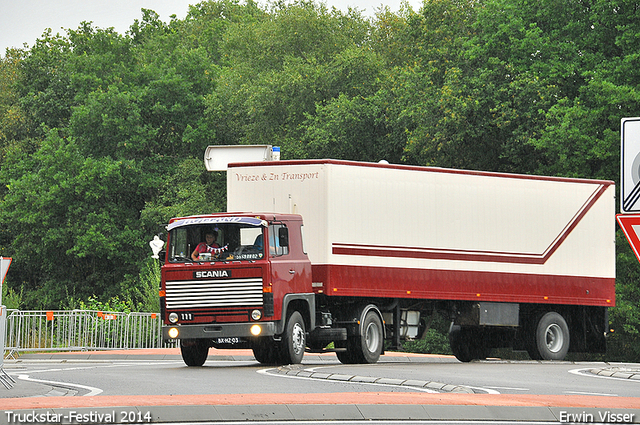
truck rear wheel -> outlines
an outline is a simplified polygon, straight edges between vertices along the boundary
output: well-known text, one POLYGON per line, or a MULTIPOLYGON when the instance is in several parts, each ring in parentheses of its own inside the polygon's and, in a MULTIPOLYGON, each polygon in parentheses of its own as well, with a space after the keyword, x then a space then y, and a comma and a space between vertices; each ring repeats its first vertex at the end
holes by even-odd
POLYGON ((376 363, 382 353, 384 340, 383 333, 383 326, 380 318, 376 312, 372 310, 370 310, 365 317, 362 328, 362 334, 360 337, 360 350, 358 350, 359 358, 361 354, 362 359, 362 363, 376 363))
POLYGON ((180 340, 181 355, 186 365, 192 367, 198 367, 204 364, 208 356, 209 346, 207 340, 195 339, 180 340))
POLYGON ((570 340, 569 328, 565 320, 559 313, 553 312, 548 312, 540 319, 536 328, 535 337, 536 347, 542 360, 563 360, 568 352, 569 348, 570 340))
POLYGON ((306 343, 306 335, 305 324, 301 314, 297 311, 294 311, 288 318, 283 336, 282 338, 280 350, 280 361, 284 364, 296 364, 301 363, 305 351, 306 343))
POLYGON ((355 363, 369 364, 376 363, 382 353, 384 341, 383 327, 381 319, 374 309, 370 309, 366 314, 360 326, 360 335, 350 336, 346 342, 347 351, 336 352, 339 361, 345 364, 357 364, 355 363))
POLYGON ((343 348, 347 347, 345 351, 336 351, 336 355, 339 361, 343 364, 355 364, 358 362, 353 358, 352 353, 349 349, 347 341, 339 341, 341 343, 335 342, 336 348, 343 348))

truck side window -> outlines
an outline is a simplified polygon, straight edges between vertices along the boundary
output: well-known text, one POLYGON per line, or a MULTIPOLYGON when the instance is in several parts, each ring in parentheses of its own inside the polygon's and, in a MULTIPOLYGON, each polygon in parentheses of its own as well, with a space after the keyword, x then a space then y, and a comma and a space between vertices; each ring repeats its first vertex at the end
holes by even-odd
POLYGON ((279 232, 281 228, 285 228, 286 226, 282 224, 273 224, 269 226, 269 249, 270 255, 274 256, 278 256, 287 255, 289 252, 289 246, 280 246, 279 241, 279 232))
POLYGON ((187 260, 190 253, 189 249, 190 245, 188 243, 189 236, 186 228, 179 228, 172 231, 170 235, 169 257, 169 261, 183 261, 187 260))

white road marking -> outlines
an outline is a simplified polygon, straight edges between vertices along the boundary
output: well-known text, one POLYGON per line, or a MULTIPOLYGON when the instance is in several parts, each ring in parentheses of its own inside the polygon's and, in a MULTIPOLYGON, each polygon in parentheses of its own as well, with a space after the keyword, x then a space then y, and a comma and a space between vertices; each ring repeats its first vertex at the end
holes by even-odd
POLYGON ((18 375, 18 379, 50 385, 55 386, 66 388, 70 387, 82 389, 90 391, 83 396, 94 396, 99 394, 103 392, 103 390, 99 388, 93 387, 77 384, 64 382, 60 382, 47 380, 43 380, 31 378, 27 375, 22 374, 18 375))
POLYGON ((618 396, 617 394, 601 393, 589 392, 569 391, 564 391, 564 393, 569 394, 587 395, 602 396, 616 397, 618 396))
MULTIPOLYGON (((83 396, 94 396, 104 392, 100 388, 73 383, 31 378, 29 374, 48 372, 63 372, 73 370, 81 370, 113 367, 126 366, 138 366, 143 363, 113 363, 105 365, 66 367, 43 369, 22 370, 8 374, 17 376, 17 378, 21 380, 45 384, 56 387, 69 388, 76 388, 86 390, 89 392, 83 396), (25 371, 29 373, 24 373, 25 371)), ((156 365, 159 364, 165 364, 182 363, 177 361, 176 362, 148 363, 156 365)))
POLYGON ((504 390, 523 391, 530 391, 530 389, 528 388, 511 387, 495 386, 489 386, 485 388, 501 389, 504 390))

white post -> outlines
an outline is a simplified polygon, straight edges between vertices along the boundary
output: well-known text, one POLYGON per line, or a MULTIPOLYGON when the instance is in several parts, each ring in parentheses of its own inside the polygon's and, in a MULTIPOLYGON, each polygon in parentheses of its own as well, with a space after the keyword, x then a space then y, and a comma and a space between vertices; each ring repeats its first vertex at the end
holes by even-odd
POLYGON ((5 347, 7 310, 5 306, 2 303, 2 288, 5 277, 12 260, 11 258, 6 258, 0 257, 0 381, 8 390, 15 382, 3 369, 3 364, 5 347))
POLYGON ((5 348, 6 330, 6 319, 7 311, 6 306, 0 305, 0 370, 2 370, 4 355, 5 348))

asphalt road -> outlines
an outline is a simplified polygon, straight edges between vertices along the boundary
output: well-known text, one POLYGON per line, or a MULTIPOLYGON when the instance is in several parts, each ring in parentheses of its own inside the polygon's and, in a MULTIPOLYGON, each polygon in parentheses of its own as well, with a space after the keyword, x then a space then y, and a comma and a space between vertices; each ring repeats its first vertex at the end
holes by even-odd
POLYGON ((464 364, 448 356, 389 354, 373 365, 341 365, 334 355, 306 355, 302 365, 278 367, 261 365, 254 360, 249 351, 211 351, 209 359, 201 368, 186 368, 176 350, 133 351, 123 352, 25 355, 15 360, 5 361, 4 369, 17 382, 10 391, 0 386, 0 423, 36 423, 40 417, 14 416, 23 413, 61 412, 59 417, 49 417, 51 423, 126 423, 237 420, 419 420, 423 423, 434 420, 523 420, 547 423, 569 422, 568 414, 585 414, 583 422, 640 422, 640 364, 503 361, 498 359, 464 364), (95 416, 63 416, 79 409, 95 416), (118 411, 113 418, 105 414, 118 411))

